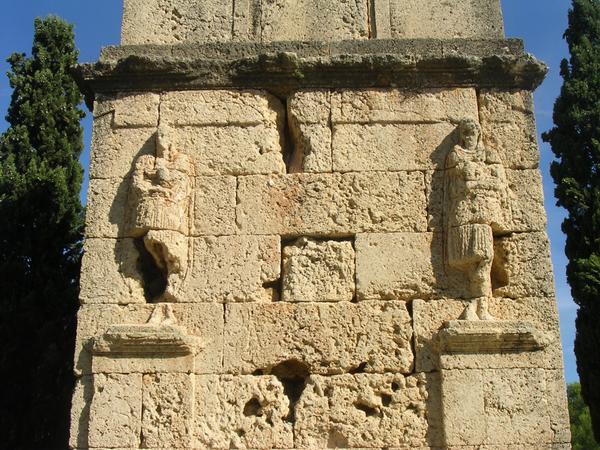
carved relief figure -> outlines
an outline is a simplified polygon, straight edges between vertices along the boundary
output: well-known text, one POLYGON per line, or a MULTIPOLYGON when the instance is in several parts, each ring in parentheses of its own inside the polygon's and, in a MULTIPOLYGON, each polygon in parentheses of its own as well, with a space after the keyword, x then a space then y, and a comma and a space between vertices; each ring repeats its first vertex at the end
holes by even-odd
POLYGON ((191 201, 193 192, 194 168, 192 158, 174 148, 168 141, 169 129, 165 127, 160 127, 157 134, 157 145, 156 156, 146 155, 139 157, 135 164, 132 181, 132 192, 135 205, 135 219, 132 227, 134 235, 143 237, 145 247, 154 260, 156 265, 166 277, 166 289, 159 301, 175 301, 177 288, 186 272, 188 261, 188 238, 190 225, 191 201))
POLYGON ((470 296, 473 300, 462 317, 468 320, 488 320, 492 319, 487 310, 487 298, 492 297, 492 283, 491 274, 494 255, 494 236, 508 232, 511 219, 510 202, 510 193, 505 171, 496 152, 490 149, 484 148, 481 142, 481 132, 479 124, 473 120, 467 119, 458 124, 459 142, 447 156, 445 167, 446 176, 444 205, 445 249, 447 266, 466 273, 470 281, 469 290, 470 296))

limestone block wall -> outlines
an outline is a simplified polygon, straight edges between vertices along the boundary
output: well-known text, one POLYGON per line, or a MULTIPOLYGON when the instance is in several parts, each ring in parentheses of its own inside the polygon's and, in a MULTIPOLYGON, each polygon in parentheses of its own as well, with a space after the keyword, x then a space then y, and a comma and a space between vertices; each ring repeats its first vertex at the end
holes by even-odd
MULTIPOLYGON (((85 246, 75 362, 78 380, 73 402, 71 446, 78 449, 327 449, 567 449, 569 440, 559 331, 543 205, 531 94, 527 91, 465 88, 423 89, 302 89, 280 98, 263 90, 202 90, 108 94, 96 96, 85 246), (543 347, 525 351, 483 351, 478 354, 449 351, 437 337, 444 324, 459 317, 471 299, 465 274, 444 263, 443 199, 446 156, 458 142, 457 123, 470 118, 481 125, 484 145, 496 149, 508 178, 513 214, 505 232, 495 238, 490 312, 498 321, 528 322, 542 337, 543 347), (185 219, 190 224, 177 242, 180 268, 168 302, 161 295, 169 283, 134 226, 136 210, 134 187, 137 160, 161 151, 165 143, 191 160, 191 193, 185 219)), ((127 0, 125 21, 165 19, 170 11, 183 40, 201 30, 189 28, 189 15, 167 1, 146 9, 134 0, 127 0)), ((231 21, 232 5, 225 2, 182 2, 204 15, 202 32, 216 38, 244 26, 231 21)), ((266 2, 262 17, 301 13, 318 20, 303 9, 277 10, 279 2, 266 2)), ((340 26, 338 37, 367 35, 368 26, 353 18, 351 30, 340 26)), ((344 13, 367 19, 366 3, 342 2, 344 13)), ((261 31, 283 37, 274 18, 261 31)), ((123 41, 134 43, 134 24, 129 25, 123 41)), ((236 0, 234 18, 245 17, 237 8, 250 3, 236 0)), ((297 8, 317 8, 319 2, 305 0, 297 8)), ((160 40, 163 22, 156 28, 145 25, 160 40)), ((464 1, 465 7, 478 8, 489 3, 464 1)))
POLYGON ((486 39, 503 38, 504 32, 501 9, 499 0, 347 0, 341 1, 317 0, 125 0, 122 34, 122 45, 149 44, 176 44, 186 42, 213 42, 242 41, 263 42, 286 41, 327 41, 376 38, 380 39, 433 38, 477 38, 486 39))

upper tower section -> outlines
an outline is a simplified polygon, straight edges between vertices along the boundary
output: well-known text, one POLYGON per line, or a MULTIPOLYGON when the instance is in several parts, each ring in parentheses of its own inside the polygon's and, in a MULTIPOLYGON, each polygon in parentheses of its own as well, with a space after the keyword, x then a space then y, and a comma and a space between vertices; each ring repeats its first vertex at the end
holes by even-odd
POLYGON ((471 39, 504 39, 503 19, 499 0, 125 0, 122 33, 122 45, 231 42, 330 41, 376 39, 414 39, 425 38, 448 39, 460 38, 471 39))

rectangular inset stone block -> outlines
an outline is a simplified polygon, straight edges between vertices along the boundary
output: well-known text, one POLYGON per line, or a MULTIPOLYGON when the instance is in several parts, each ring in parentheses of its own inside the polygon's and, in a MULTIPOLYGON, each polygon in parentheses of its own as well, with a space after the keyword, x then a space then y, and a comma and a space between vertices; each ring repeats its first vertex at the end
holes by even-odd
POLYGON ((283 247, 282 301, 299 302, 330 301, 350 301, 354 298, 355 284, 355 252, 351 241, 319 241, 307 238, 301 238, 283 247))
POLYGON ((89 437, 89 447, 116 448, 139 447, 140 439, 142 404, 142 374, 96 374, 93 383, 94 390, 90 410, 89 437))
POLYGON ((447 122, 432 124, 382 124, 376 123, 367 125, 355 124, 335 125, 333 133, 333 170, 339 172, 362 171, 379 171, 422 170, 438 168, 443 168, 445 157, 455 144, 455 125, 447 122))
POLYGON ((190 1, 170 0, 125 0, 121 38, 121 45, 156 44, 174 44, 186 42, 221 42, 231 40, 233 17, 233 0, 217 0, 213 1, 195 0, 190 1))
POLYGON ((414 91, 395 89, 344 90, 340 92, 334 92, 331 97, 332 109, 332 124, 362 124, 366 125, 377 123, 383 124, 398 123, 429 124, 441 122, 450 122, 455 123, 466 118, 478 119, 478 109, 476 91, 471 88, 455 88, 453 89, 430 89, 423 91, 414 91))
POLYGON ((427 445, 428 431, 428 409, 427 392, 430 387, 427 378, 424 374, 406 377, 399 374, 347 374, 330 377, 311 375, 296 407, 296 422, 295 427, 296 447, 309 449, 326 448, 382 447, 406 445, 419 447, 427 445))
POLYGON ((418 172, 398 172, 394 173, 302 174, 280 176, 252 176, 239 178, 237 222, 243 234, 318 235, 341 235, 369 231, 426 231, 426 213, 424 179, 423 174, 418 172))
POLYGON ((290 410, 290 402, 280 381, 274 376, 226 376, 196 376, 195 406, 197 412, 194 431, 196 443, 202 448, 290 448, 294 447, 292 426, 289 420, 290 410))
POLYGON ((107 114, 94 119, 92 138, 90 162, 90 178, 123 178, 130 175, 136 159, 142 155, 155 154, 156 127, 132 128, 114 128, 113 123, 113 114, 107 114))
POLYGON ((195 181, 194 212, 193 216, 194 220, 192 234, 196 236, 201 235, 234 235, 237 231, 235 220, 236 194, 237 182, 235 177, 225 176, 217 176, 215 177, 196 177, 195 181))
POLYGON ((152 93, 122 93, 114 95, 97 95, 94 104, 94 118, 98 118, 105 115, 112 113, 112 124, 113 128, 138 128, 147 127, 154 128, 158 127, 160 95, 152 93))
POLYGON ((189 273, 182 289, 184 298, 192 302, 217 302, 221 303, 259 301, 272 301, 274 293, 269 285, 279 279, 281 267, 281 252, 279 236, 223 236, 219 237, 202 237, 194 239, 193 260, 189 273))
POLYGON ((538 167, 540 157, 537 142, 537 134, 535 122, 532 93, 528 91, 513 91, 491 90, 484 89, 479 94, 480 116, 484 144, 497 150, 506 168, 515 169, 534 169, 538 167))
POLYGON ((367 3, 359 1, 332 2, 325 0, 275 0, 269 1, 261 0, 262 14, 261 20, 262 28, 262 42, 298 40, 296 41, 333 41, 353 39, 365 39, 369 37, 367 3))
POLYGON ((504 38, 504 30, 502 14, 499 0, 461 0, 450 2, 443 0, 432 0, 425 2, 418 0, 390 0, 391 20, 391 38, 461 38, 500 39, 504 38))
POLYGON ((413 366, 411 319, 404 302, 318 303, 296 304, 279 302, 270 304, 227 304, 224 370, 231 373, 253 373, 257 371, 267 373, 273 368, 288 361, 299 361, 310 369, 310 373, 333 374, 356 370, 371 372, 391 372, 410 373, 413 366))
MULTIPOLYGON (((185 328, 187 333, 200 339, 202 347, 194 359, 195 373, 219 373, 222 365, 223 335, 223 306, 218 304, 206 303, 204 304, 173 304, 172 308, 179 325, 185 328)), ((85 305, 80 308, 77 321, 78 326, 75 350, 75 369, 77 373, 87 374, 92 372, 92 362, 90 350, 90 339, 103 335, 111 325, 129 324, 138 325, 147 323, 156 305, 148 304, 127 306, 109 305, 85 305)), ((127 373, 135 371, 146 373, 152 373, 165 370, 164 359, 142 358, 138 360, 126 358, 112 358, 111 370, 127 373)), ((190 372, 186 360, 186 365, 182 365, 178 371, 190 372)))
POLYGON ((143 278, 140 269, 140 254, 134 239, 111 239, 89 238, 85 240, 80 285, 80 300, 82 304, 93 303, 114 303, 118 304, 145 303, 143 278))
POLYGON ((142 448, 189 448, 193 446, 192 429, 194 418, 194 375, 179 373, 163 373, 161 374, 144 374, 142 380, 143 389, 142 402, 142 417, 141 438, 142 448))
MULTIPOLYGON (((518 299, 494 298, 489 300, 489 310, 492 316, 498 320, 517 320, 530 323, 544 336, 548 343, 544 350, 532 352, 512 353, 507 355, 487 354, 470 354, 442 355, 441 364, 445 369, 486 368, 509 368, 513 367, 526 368, 536 367, 552 369, 562 368, 562 358, 556 301, 552 298, 524 298, 518 299)), ((458 319, 468 304, 468 301, 462 300, 439 299, 430 301, 416 300, 412 301, 416 353, 415 360, 417 373, 438 370, 440 366, 440 351, 437 334, 446 321, 458 319)))

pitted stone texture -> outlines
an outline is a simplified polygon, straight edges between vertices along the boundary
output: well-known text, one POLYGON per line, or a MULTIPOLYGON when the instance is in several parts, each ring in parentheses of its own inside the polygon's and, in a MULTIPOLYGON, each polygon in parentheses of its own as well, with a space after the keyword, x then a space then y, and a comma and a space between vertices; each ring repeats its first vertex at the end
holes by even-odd
POLYGON ((300 238, 290 245, 284 246, 283 251, 282 300, 294 302, 335 301, 350 301, 354 298, 355 284, 355 251, 350 241, 321 241, 305 238, 300 238))
POLYGON ((296 447, 309 449, 322 448, 382 447, 403 445, 420 446, 426 445, 428 428, 427 417, 427 384, 425 375, 405 377, 399 374, 347 374, 331 377, 311 376, 296 406, 296 422, 295 427, 296 447))
POLYGON ((404 302, 320 303, 292 303, 279 302, 271 304, 227 304, 224 358, 224 371, 232 373, 252 373, 258 370, 267 373, 274 367, 288 361, 298 361, 308 366, 310 373, 325 374, 337 374, 354 370, 362 370, 366 372, 391 372, 410 373, 413 366, 411 319, 404 302))
POLYGON ((281 253, 279 236, 223 236, 219 237, 202 237, 194 239, 194 250, 193 265, 183 288, 183 297, 192 302, 217 302, 221 303, 238 302, 272 301, 275 291, 267 286, 279 279, 281 267, 281 253))
POLYGON ((331 93, 327 91, 300 91, 291 95, 288 101, 288 119, 294 146, 294 159, 289 163, 290 168, 289 172, 300 172, 315 173, 332 171, 332 136, 330 120, 331 114, 331 93))
POLYGON ((298 40, 296 41, 334 41, 354 39, 365 39, 369 38, 367 3, 357 0, 352 0, 340 2, 331 2, 327 0, 261 0, 262 15, 261 19, 262 29, 262 42, 298 40))
POLYGON ((235 221, 236 196, 237 182, 235 177, 227 176, 215 176, 213 177, 197 177, 195 181, 195 193, 192 234, 196 236, 201 235, 231 235, 236 234, 237 228, 235 221))
POLYGON ((283 131, 285 111, 281 102, 271 95, 261 91, 216 91, 171 92, 163 95, 161 106, 161 122, 173 127, 172 143, 175 147, 183 150, 193 158, 198 175, 216 175, 221 174, 238 175, 280 173, 285 173, 281 142, 283 131))
POLYGON ((107 179, 91 179, 89 185, 87 197, 86 219, 86 227, 85 232, 87 238, 115 238, 127 235, 126 224, 130 219, 132 212, 127 208, 129 187, 131 182, 129 178, 122 179, 116 178, 111 178, 107 179))
POLYGON ((517 233, 504 237, 499 237, 495 243, 495 258, 493 270, 495 274, 496 286, 494 286, 494 295, 503 297, 518 298, 539 296, 551 298, 555 295, 549 243, 545 232, 535 232, 531 233, 517 233))
POLYGON ((479 94, 480 111, 480 117, 484 141, 485 145, 497 149, 505 167, 512 169, 533 169, 538 167, 540 158, 537 139, 532 93, 527 91, 513 91, 491 90, 484 89, 479 94))
POLYGON ((90 163, 90 178, 124 178, 132 172, 133 162, 139 156, 155 153, 155 137, 156 127, 130 128, 114 128, 112 114, 107 114, 94 119, 91 148, 90 163))
POLYGON ((133 239, 110 239, 88 238, 84 244, 84 255, 82 261, 82 271, 80 285, 80 300, 82 304, 93 303, 114 303, 118 304, 145 303, 142 272, 140 272, 139 249, 133 239))
POLYGON ((69 444, 70 448, 87 448, 88 444, 89 430, 90 408, 93 395, 93 376, 88 375, 77 378, 74 389, 71 406, 70 435, 69 444))
POLYGON ((443 246, 442 235, 435 233, 368 233, 356 235, 357 300, 409 300, 417 298, 436 298, 447 296, 462 298, 468 297, 467 280, 461 272, 445 267, 443 257, 443 246))
MULTIPOLYGON (((506 175, 509 186, 509 200, 512 216, 511 222, 507 224, 508 232, 528 232, 545 230, 546 223, 541 176, 539 170, 535 169, 518 170, 506 169, 506 175)), ((442 209, 444 195, 445 171, 426 171, 428 230, 433 231, 442 231, 442 224, 443 214, 442 209)))
POLYGON ((446 435, 446 443, 451 446, 456 445, 476 445, 485 444, 500 445, 521 444, 540 445, 553 443, 554 439, 550 418, 553 413, 550 409, 547 397, 548 394, 545 369, 527 368, 521 369, 511 368, 509 369, 475 370, 444 370, 442 374, 442 394, 446 435))
POLYGON ((194 418, 194 382, 193 375, 177 373, 163 374, 144 374, 142 380, 143 389, 142 402, 142 413, 141 442, 143 448, 192 448, 192 429, 194 418))
POLYGON ((89 440, 89 447, 111 448, 126 447, 139 447, 140 441, 142 398, 142 374, 96 374, 93 380, 93 396, 90 409, 89 440))
POLYGON ((121 45, 152 44, 175 44, 185 42, 201 42, 226 41, 231 40, 233 17, 233 0, 220 0, 207 2, 203 0, 184 1, 176 0, 126 0, 124 10, 121 38, 121 45))
POLYGON ((160 95, 152 93, 131 93, 127 94, 105 95, 96 96, 94 104, 94 119, 98 118, 102 116, 111 114, 112 118, 111 124, 113 128, 141 128, 146 127, 157 128, 159 119, 159 111, 160 95))
POLYGON ((391 38, 479 38, 483 39, 498 38, 504 38, 504 30, 502 14, 499 0, 462 0, 451 2, 440 0, 432 0, 425 2, 418 0, 389 0, 390 3, 380 2, 381 7, 389 6, 391 22, 391 38))
MULTIPOLYGON (((112 305, 85 305, 80 308, 77 320, 78 326, 75 349, 75 371, 80 374, 87 374, 92 372, 92 363, 90 350, 90 340, 104 334, 111 325, 128 324, 139 325, 147 323, 156 305, 147 304, 126 306, 112 305)), ((221 370, 222 364, 223 334, 223 306, 218 304, 173 304, 172 308, 179 325, 184 327, 188 334, 198 337, 203 347, 195 357, 195 369, 196 373, 204 374, 217 373, 221 370)), ((156 359, 150 358, 113 358, 113 370, 123 373, 129 373, 135 371, 146 373, 153 373, 159 370, 164 372, 164 361, 160 358, 156 359)), ((190 372, 187 362, 176 371, 190 372)))
POLYGON ((426 231, 426 213, 424 179, 421 172, 398 172, 393 173, 301 174, 278 176, 252 176, 239 178, 238 195, 237 222, 242 234, 319 235, 347 235, 351 233, 371 231, 426 231))
POLYGON ((553 298, 524 298, 520 299, 494 298, 489 300, 489 310, 491 315, 498 320, 517 320, 531 323, 538 331, 542 332, 548 341, 548 345, 544 351, 517 353, 508 355, 480 354, 442 355, 441 360, 437 333, 447 321, 459 319, 469 302, 456 300, 444 299, 426 301, 414 300, 412 304, 415 341, 415 364, 417 372, 428 372, 438 370, 441 366, 447 369, 483 368, 487 369, 516 367, 520 368, 537 367, 551 369, 562 368, 562 354, 556 304, 553 298))
POLYGON ((223 449, 228 448, 290 448, 294 447, 292 427, 288 420, 290 409, 290 402, 284 392, 283 385, 273 376, 196 376, 196 408, 195 439, 199 448, 223 449))
POLYGON ((346 124, 399 123, 428 124, 442 122, 456 122, 466 118, 478 119, 477 97, 475 89, 467 88, 456 88, 452 89, 429 89, 425 91, 418 91, 395 89, 344 90, 332 93, 332 125, 346 124))

